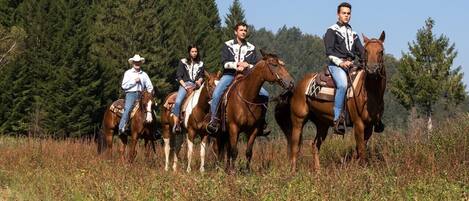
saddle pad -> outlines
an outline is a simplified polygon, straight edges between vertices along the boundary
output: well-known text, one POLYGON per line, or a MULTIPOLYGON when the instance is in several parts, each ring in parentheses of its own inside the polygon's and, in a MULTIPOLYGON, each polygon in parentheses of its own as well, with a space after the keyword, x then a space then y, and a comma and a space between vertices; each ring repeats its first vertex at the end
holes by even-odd
MULTIPOLYGON (((334 101, 335 95, 335 88, 323 87, 318 86, 315 81, 317 76, 317 74, 311 78, 309 82, 308 86, 305 91, 305 95, 328 101, 334 101)), ((364 70, 360 70, 354 80, 352 85, 354 89, 356 89, 359 81, 364 74, 364 70)), ((347 93, 347 98, 351 98, 354 96, 352 88, 348 88, 347 93)))
MULTIPOLYGON (((115 113, 120 117, 121 117, 124 111, 124 99, 119 99, 115 101, 111 104, 111 105, 109 109, 111 111, 114 113, 115 113)), ((136 113, 139 108, 139 104, 135 104, 137 103, 137 100, 134 104, 133 108, 130 114, 130 118, 132 118, 136 113)))

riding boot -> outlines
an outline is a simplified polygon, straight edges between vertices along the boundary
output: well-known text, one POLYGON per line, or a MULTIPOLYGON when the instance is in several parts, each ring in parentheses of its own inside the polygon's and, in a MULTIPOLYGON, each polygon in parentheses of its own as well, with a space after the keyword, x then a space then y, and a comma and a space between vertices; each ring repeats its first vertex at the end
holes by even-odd
POLYGON ((345 128, 343 120, 343 118, 339 118, 339 119, 334 121, 334 133, 340 135, 344 135, 345 133, 345 128))
POLYGON ((206 131, 210 134, 213 135, 217 133, 219 129, 219 123, 218 119, 214 118, 212 118, 209 123, 208 123, 206 127, 206 131))
POLYGON ((263 119, 263 128, 262 133, 258 134, 258 136, 268 136, 271 132, 271 130, 269 128, 267 123, 265 119, 263 119))
POLYGON ((173 115, 173 125, 172 132, 175 133, 179 133, 181 130, 180 126, 179 119, 176 115, 173 115))
POLYGON ((374 132, 378 133, 382 133, 384 130, 385 126, 382 122, 381 120, 382 119, 378 120, 379 121, 375 123, 374 128, 374 132))

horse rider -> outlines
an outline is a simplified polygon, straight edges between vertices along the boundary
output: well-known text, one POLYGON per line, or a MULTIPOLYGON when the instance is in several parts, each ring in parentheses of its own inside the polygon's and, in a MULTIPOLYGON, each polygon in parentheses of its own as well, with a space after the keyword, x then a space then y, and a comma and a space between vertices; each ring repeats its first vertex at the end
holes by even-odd
POLYGON ((141 65, 145 62, 144 58, 137 54, 135 54, 132 58, 128 59, 129 64, 131 64, 132 68, 126 71, 124 75, 121 87, 125 91, 124 111, 120 120, 119 127, 119 134, 125 133, 126 125, 129 118, 129 114, 133 107, 135 102, 140 96, 142 91, 146 90, 152 94, 153 86, 149 77, 141 68, 141 65))
POLYGON ((174 125, 172 129, 173 133, 180 132, 180 122, 179 118, 181 105, 183 100, 187 93, 192 90, 201 86, 204 80, 204 63, 200 59, 198 47, 195 45, 190 45, 187 49, 187 57, 180 60, 179 63, 176 75, 176 79, 179 85, 176 101, 171 114, 173 118, 174 125))
POLYGON ((354 65, 353 62, 357 56, 360 62, 364 59, 365 54, 365 50, 357 34, 352 29, 349 23, 351 18, 351 4, 344 2, 337 6, 337 15, 338 21, 327 29, 327 31, 324 37, 324 41, 326 54, 330 62, 328 68, 332 76, 336 86, 335 100, 333 112, 334 114, 334 132, 338 134, 345 134, 344 119, 342 112, 345 102, 345 98, 347 86, 347 70, 354 65))
MULTIPOLYGON (((234 29, 235 39, 227 41, 225 43, 222 50, 222 56, 223 74, 214 90, 212 97, 210 109, 211 115, 210 121, 207 125, 206 129, 208 133, 213 134, 218 132, 220 123, 217 116, 220 100, 225 91, 233 80, 236 72, 242 72, 246 69, 254 67, 258 60, 255 47, 254 45, 246 41, 248 30, 248 26, 243 21, 235 25, 234 29)), ((269 93, 263 88, 261 88, 259 95, 264 96, 265 99, 268 99, 269 93)), ((262 135, 268 135, 270 132, 266 126, 265 117, 265 111, 264 113, 264 130, 262 135)))

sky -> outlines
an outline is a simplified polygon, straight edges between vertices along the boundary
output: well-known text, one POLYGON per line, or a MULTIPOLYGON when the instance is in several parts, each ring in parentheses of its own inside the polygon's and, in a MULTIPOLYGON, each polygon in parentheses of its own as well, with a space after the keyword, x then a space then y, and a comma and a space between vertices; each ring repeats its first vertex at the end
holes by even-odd
MULTIPOLYGON (((417 30, 423 27, 426 19, 430 17, 435 20, 434 33, 437 37, 443 34, 449 38, 451 43, 455 43, 458 55, 454 61, 453 67, 461 66, 464 74, 464 82, 469 88, 469 40, 463 36, 469 37, 469 11, 469 0, 372 0, 348 0, 352 5, 352 18, 350 23, 355 31, 360 34, 364 34, 370 38, 378 38, 382 30, 386 31, 385 52, 391 54, 397 58, 401 58, 403 52, 408 52, 408 43, 416 40, 417 30)), ((248 23, 254 25, 256 29, 264 27, 269 30, 275 32, 284 25, 288 27, 298 27, 305 33, 321 36, 325 33, 326 29, 337 20, 336 13, 337 5, 344 1, 330 0, 240 0, 248 23)), ((223 25, 229 7, 233 0, 216 0, 223 25)))

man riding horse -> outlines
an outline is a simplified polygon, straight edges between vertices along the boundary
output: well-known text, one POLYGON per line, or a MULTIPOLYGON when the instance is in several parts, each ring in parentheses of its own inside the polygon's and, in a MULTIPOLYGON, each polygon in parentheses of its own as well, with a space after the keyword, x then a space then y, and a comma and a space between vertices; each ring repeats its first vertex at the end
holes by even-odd
POLYGON ((141 68, 141 65, 145 62, 144 58, 137 54, 135 54, 132 58, 128 59, 129 64, 131 64, 132 68, 126 71, 123 78, 122 84, 121 86, 125 93, 124 111, 120 120, 119 127, 119 134, 124 134, 126 130, 126 125, 129 118, 130 111, 132 111, 135 102, 140 96, 142 91, 146 90, 152 94, 153 86, 149 77, 141 68))
POLYGON ((365 51, 358 35, 353 31, 349 23, 351 18, 351 4, 344 2, 337 7, 338 22, 328 28, 324 38, 324 40, 326 55, 330 61, 328 68, 336 85, 336 89, 334 105, 334 132, 338 134, 345 134, 343 109, 344 105, 346 92, 348 83, 347 82, 347 72, 349 68, 353 66, 353 63, 356 57, 359 57, 360 61, 363 59, 365 51))
MULTIPOLYGON (((228 87, 234 79, 236 72, 242 72, 246 69, 251 69, 256 64, 258 60, 255 47, 254 45, 246 41, 248 30, 248 25, 240 21, 234 28, 235 39, 226 41, 222 50, 222 56, 223 74, 213 93, 210 110, 211 114, 211 117, 206 129, 208 133, 213 134, 218 132, 220 124, 217 114, 221 98, 228 87)), ((258 94, 268 99, 269 94, 263 87, 258 94)), ((264 130, 262 135, 268 135, 270 132, 265 123, 264 130)), ((265 111, 263 117, 265 121, 265 111)))

